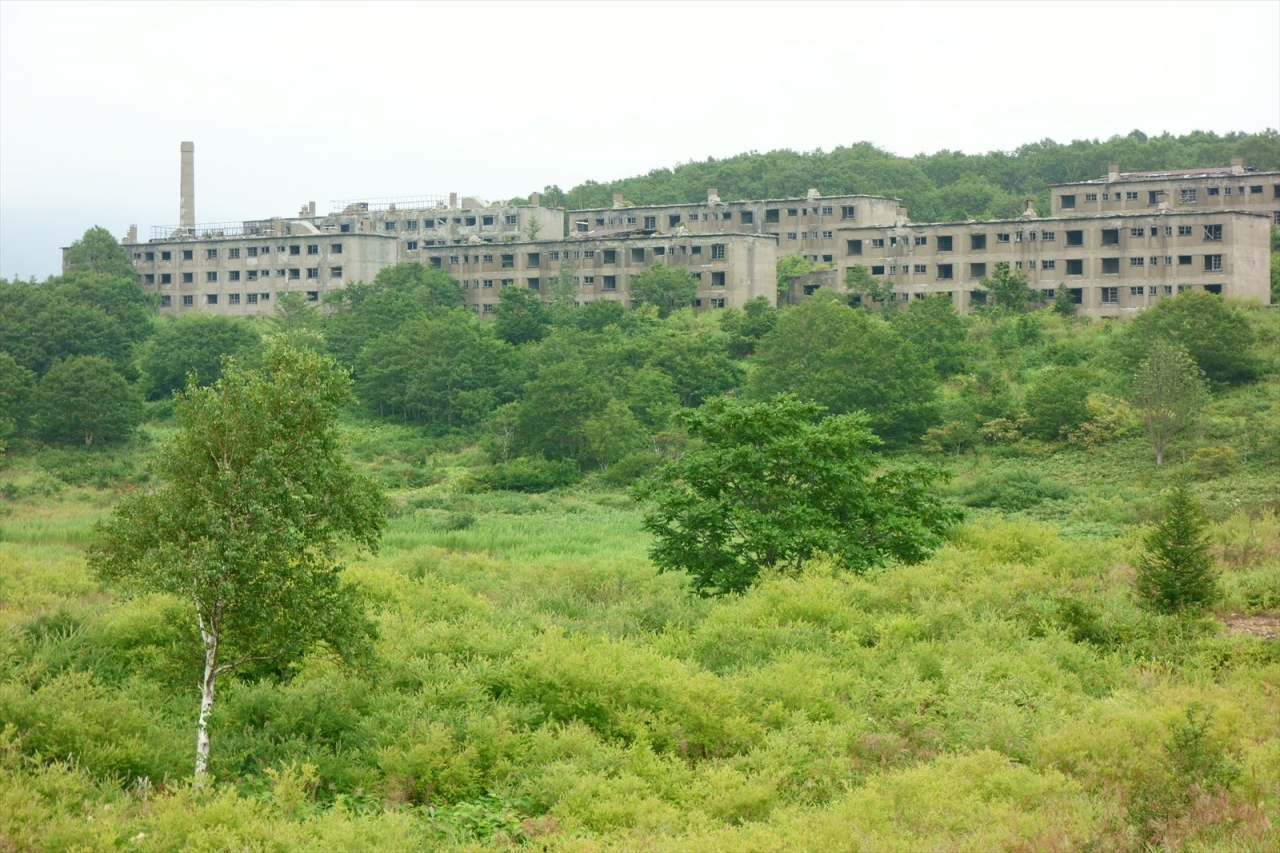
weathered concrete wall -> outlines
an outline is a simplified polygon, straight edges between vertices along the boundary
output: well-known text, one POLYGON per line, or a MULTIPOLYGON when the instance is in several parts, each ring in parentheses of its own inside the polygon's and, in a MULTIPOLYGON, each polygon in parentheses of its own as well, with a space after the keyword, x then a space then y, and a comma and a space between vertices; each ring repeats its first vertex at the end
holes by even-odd
POLYGON ((839 231, 845 247, 838 260, 838 282, 854 264, 866 267, 874 276, 888 278, 899 294, 947 292, 962 311, 971 305, 981 277, 993 275, 996 264, 1004 263, 1028 276, 1030 287, 1048 292, 1062 286, 1081 291, 1080 312, 1091 317, 1125 317, 1185 288, 1214 290, 1228 296, 1269 303, 1269 224, 1265 215, 1246 212, 1161 211, 1152 213, 923 224, 906 223, 896 227, 848 227, 839 231))

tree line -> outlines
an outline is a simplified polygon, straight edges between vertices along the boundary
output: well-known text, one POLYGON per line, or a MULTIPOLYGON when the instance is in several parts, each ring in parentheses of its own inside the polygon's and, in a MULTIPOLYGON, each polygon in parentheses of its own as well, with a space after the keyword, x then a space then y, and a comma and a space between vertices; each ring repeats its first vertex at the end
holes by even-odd
POLYGON ((1018 216, 1025 198, 1035 198, 1040 213, 1047 216, 1050 184, 1090 180, 1106 174, 1111 163, 1118 163, 1123 171, 1165 170, 1227 165, 1234 156, 1242 158, 1246 166, 1267 170, 1280 169, 1280 136, 1274 128, 1255 133, 1218 133, 1197 131, 1188 134, 1149 136, 1137 130, 1105 140, 1075 140, 1065 144, 1048 139, 1023 145, 1014 150, 971 154, 947 150, 907 157, 896 155, 863 141, 831 150, 750 152, 720 159, 708 158, 613 181, 587 181, 565 191, 555 185, 545 187, 541 197, 546 204, 578 208, 609 207, 616 192, 635 204, 691 203, 705 200, 707 187, 715 187, 725 200, 797 197, 816 187, 825 195, 854 194, 882 195, 903 198, 914 221, 947 221, 1018 216))

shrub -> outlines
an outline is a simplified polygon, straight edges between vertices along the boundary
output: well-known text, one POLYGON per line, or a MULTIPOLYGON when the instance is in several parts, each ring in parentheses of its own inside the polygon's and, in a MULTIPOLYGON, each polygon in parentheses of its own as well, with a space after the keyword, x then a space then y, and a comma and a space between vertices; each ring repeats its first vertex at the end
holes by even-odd
POLYGON ((1198 479, 1205 480, 1215 479, 1230 473, 1235 467, 1236 455, 1234 449, 1229 446, 1206 446, 1196 450, 1192 457, 1192 465, 1195 475, 1198 479))
POLYGON ((576 463, 569 459, 550 461, 541 457, 517 457, 484 469, 475 476, 476 484, 486 489, 532 492, 542 492, 572 484, 579 479, 580 473, 576 463))
POLYGON ((1001 470, 981 477, 961 491, 960 500, 970 507, 996 508, 1008 511, 1017 511, 1035 506, 1046 500, 1055 500, 1067 498, 1072 494, 1072 489, 1067 485, 1045 478, 1033 471, 1019 468, 1001 470))

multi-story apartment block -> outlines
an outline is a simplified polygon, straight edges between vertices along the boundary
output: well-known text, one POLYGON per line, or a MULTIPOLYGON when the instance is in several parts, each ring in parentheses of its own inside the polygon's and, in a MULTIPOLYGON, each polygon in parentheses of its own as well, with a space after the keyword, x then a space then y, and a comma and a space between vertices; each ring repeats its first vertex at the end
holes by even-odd
POLYGON ((144 290, 159 294, 161 311, 178 313, 192 309, 237 315, 252 315, 274 311, 273 294, 296 291, 304 293, 311 301, 319 301, 325 293, 358 281, 370 281, 379 270, 396 262, 396 241, 387 235, 364 233, 332 233, 318 230, 304 222, 290 222, 278 232, 257 233, 242 225, 203 229, 199 237, 177 233, 142 244, 126 241, 125 248, 130 254, 144 290))
POLYGON ((947 293, 960 311, 982 304, 987 295, 979 280, 993 275, 999 263, 1026 274, 1032 287, 1051 300, 1058 288, 1067 288, 1083 316, 1123 317, 1185 289, 1199 289, 1267 303, 1269 299, 1269 216, 1247 211, 1198 211, 1162 209, 1141 213, 939 223, 901 223, 895 226, 848 226, 837 230, 843 245, 838 265, 827 273, 803 280, 795 297, 820 286, 840 288, 849 268, 860 264, 876 277, 889 279, 901 300, 932 293, 947 293))
POLYGON ((776 298, 775 267, 778 256, 797 253, 828 269, 797 284, 794 299, 818 286, 839 287, 854 264, 890 281, 900 298, 947 292, 961 311, 980 304, 986 294, 978 283, 1005 262, 1049 298, 1066 287, 1085 316, 1124 316, 1189 287, 1269 303, 1269 224, 1280 217, 1280 172, 1250 172, 1235 160, 1230 168, 1151 173, 1121 173, 1114 166, 1106 179, 1052 187, 1053 217, 1037 219, 1031 205, 1020 219, 912 224, 899 199, 867 195, 821 196, 816 189, 799 198, 725 201, 711 188, 705 203, 633 206, 616 194, 612 208, 571 210, 566 238, 564 210, 542 206, 536 192, 526 204, 490 205, 478 199, 449 196, 336 202, 328 215, 318 215, 312 201, 294 217, 197 226, 194 221, 193 144, 182 143, 180 226, 154 230, 150 242, 138 244, 135 227, 124 240, 145 289, 159 294, 161 310, 252 314, 272 310, 274 293, 300 291, 316 302, 328 291, 371 279, 384 267, 409 259, 441 268, 465 286, 467 301, 482 313, 493 309, 502 286, 524 286, 544 294, 563 268, 573 277, 579 303, 602 299, 629 301, 631 278, 656 262, 687 268, 699 282, 698 308, 738 307, 754 297, 776 298))
POLYGON ((891 224, 907 215, 900 199, 867 195, 822 196, 812 188, 805 197, 762 200, 722 201, 715 188, 710 188, 706 202, 662 205, 628 205, 620 194, 615 194, 613 208, 570 210, 570 233, 576 236, 592 236, 623 230, 701 234, 724 232, 776 235, 780 254, 800 253, 815 263, 834 263, 837 255, 836 228, 853 224, 891 224))
POLYGON ((1240 158, 1234 158, 1230 167, 1183 170, 1121 173, 1118 164, 1111 164, 1108 175, 1091 181, 1051 186, 1051 210, 1054 215, 1069 216, 1170 209, 1191 210, 1247 210, 1267 214, 1275 224, 1280 225, 1280 172, 1261 172, 1246 168, 1240 158))
POLYGON ((542 207, 538 193, 532 194, 529 205, 491 204, 470 196, 460 200, 455 192, 446 200, 442 197, 365 200, 334 202, 332 214, 316 221, 311 203, 312 220, 318 227, 343 233, 377 233, 397 237, 397 250, 403 259, 421 260, 421 250, 435 246, 504 242, 538 239, 557 239, 564 235, 564 209, 542 207))
POLYGON ((695 308, 737 307, 761 295, 773 301, 776 296, 777 239, 771 235, 722 232, 699 234, 617 234, 497 245, 474 245, 428 250, 425 262, 446 272, 464 285, 467 301, 484 314, 493 310, 503 286, 525 287, 543 294, 549 293, 551 282, 567 269, 573 277, 577 303, 583 304, 600 299, 629 302, 631 279, 657 262, 688 270, 699 284, 695 308))

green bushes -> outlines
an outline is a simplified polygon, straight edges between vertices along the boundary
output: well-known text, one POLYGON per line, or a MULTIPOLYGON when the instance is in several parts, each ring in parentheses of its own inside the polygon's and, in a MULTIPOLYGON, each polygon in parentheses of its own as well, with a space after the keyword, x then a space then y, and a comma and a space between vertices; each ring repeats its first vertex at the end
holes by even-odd
POLYGON ((960 499, 966 506, 996 508, 1008 511, 1018 511, 1033 507, 1047 500, 1062 500, 1072 495, 1073 491, 1069 486, 1052 480, 1026 468, 1004 468, 982 476, 959 491, 960 499))
POLYGON ((551 461, 541 457, 517 457, 487 467, 474 474, 474 481, 480 488, 528 492, 543 492, 569 485, 581 477, 577 464, 569 459, 551 461))

